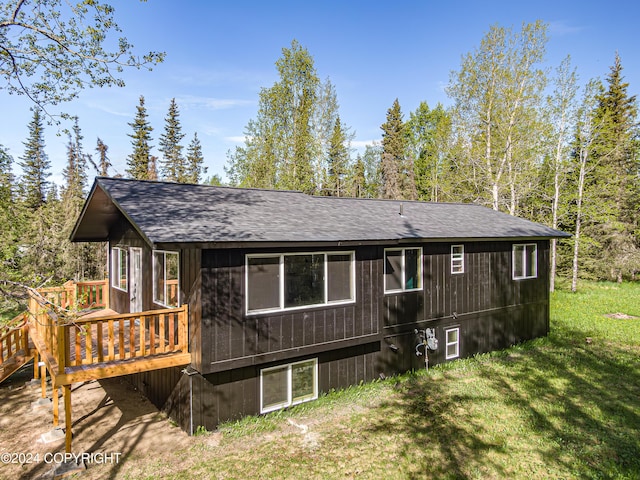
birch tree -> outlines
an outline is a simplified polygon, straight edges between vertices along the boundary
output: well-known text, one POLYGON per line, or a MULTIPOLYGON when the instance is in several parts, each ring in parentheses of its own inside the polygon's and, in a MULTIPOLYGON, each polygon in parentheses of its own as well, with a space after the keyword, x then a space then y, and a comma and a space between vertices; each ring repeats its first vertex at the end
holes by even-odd
POLYGON ((115 20, 115 10, 111 5, 94 0, 83 0, 75 3, 61 0, 10 0, 0 3, 0 80, 3 84, 0 89, 12 94, 25 95, 41 109, 74 99, 83 88, 97 86, 124 86, 124 81, 118 75, 126 67, 150 69, 164 59, 165 53, 151 52, 138 56, 134 51, 134 46, 124 37, 117 37, 122 32, 115 20))
MULTIPOLYGON (((554 81, 555 88, 551 96, 547 97, 547 107, 550 132, 549 146, 553 149, 551 157, 551 168, 553 186, 551 200, 551 226, 556 230, 559 226, 559 218, 561 197, 564 193, 570 161, 570 136, 575 127, 575 117, 576 113, 575 102, 577 91, 577 78, 575 68, 571 67, 570 57, 566 57, 557 69, 554 81)), ((550 291, 555 291, 555 279, 557 268, 557 239, 551 239, 550 250, 551 261, 550 268, 550 291)), ((584 179, 582 178, 579 182, 582 191, 584 179)))
POLYGON ((519 183, 529 180, 523 177, 530 170, 522 165, 532 161, 530 141, 535 138, 535 130, 538 123, 537 108, 545 81, 545 75, 539 66, 544 58, 547 26, 540 21, 530 24, 524 24, 520 33, 514 33, 509 29, 493 26, 482 40, 479 48, 463 57, 460 71, 452 73, 447 92, 454 101, 454 110, 459 133, 467 136, 467 160, 479 174, 480 188, 486 191, 488 203, 495 211, 503 205, 512 214, 516 213, 519 197, 519 183))

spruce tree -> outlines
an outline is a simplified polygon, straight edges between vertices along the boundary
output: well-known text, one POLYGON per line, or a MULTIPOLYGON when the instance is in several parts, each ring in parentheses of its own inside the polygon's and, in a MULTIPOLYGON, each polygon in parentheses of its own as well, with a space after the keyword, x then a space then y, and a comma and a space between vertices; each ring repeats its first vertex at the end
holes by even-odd
POLYGON ((133 134, 127 135, 132 138, 133 152, 127 158, 127 167, 126 172, 130 178, 139 179, 148 179, 150 170, 150 154, 152 147, 151 143, 152 139, 151 134, 153 130, 147 119, 148 115, 146 110, 144 96, 140 96, 139 105, 136 107, 137 111, 134 122, 127 124, 133 128, 133 134))
POLYGON ((98 137, 97 142, 96 149, 95 149, 99 156, 99 159, 97 167, 98 173, 101 176, 108 176, 108 169, 112 166, 109 159, 107 155, 108 150, 108 146, 98 137))
POLYGON ((603 269, 600 273, 600 277, 620 281, 627 275, 632 275, 640 269, 640 242, 636 233, 640 226, 637 213, 639 208, 638 197, 639 185, 638 174, 640 167, 637 139, 637 112, 636 97, 627 93, 628 83, 624 82, 622 72, 623 68, 620 57, 616 54, 614 63, 607 78, 607 88, 597 97, 598 104, 595 111, 596 122, 600 127, 599 134, 594 143, 594 156, 597 165, 594 174, 591 188, 600 206, 598 224, 594 226, 601 246, 600 253, 600 263, 603 269))
POLYGON ((87 155, 83 152, 82 141, 83 137, 76 117, 73 129, 73 137, 70 133, 67 146, 67 165, 63 172, 63 177, 65 181, 63 189, 63 200, 68 199, 74 203, 83 202, 87 179, 86 165, 87 161, 87 155))
MULTIPOLYGON (((400 105, 397 97, 387 112, 386 122, 380 126, 383 131, 382 140, 382 151, 380 168, 381 172, 382 191, 381 192, 382 198, 392 199, 415 198, 412 193, 412 186, 408 184, 412 179, 407 178, 407 172, 405 166, 406 134, 400 105)), ((415 183, 413 189, 415 191, 415 183)))
POLYGON ((346 178, 349 166, 349 152, 347 142, 347 137, 338 115, 335 121, 333 131, 330 140, 327 157, 328 167, 327 171, 328 175, 327 182, 325 189, 327 195, 341 197, 347 195, 346 186, 346 178))
POLYGON ((186 163, 185 182, 195 184, 200 182, 202 175, 206 174, 207 167, 203 166, 204 160, 201 144, 196 133, 195 132, 193 138, 188 146, 187 150, 186 163))
POLYGON ((38 109, 34 109, 34 113, 32 121, 28 124, 29 132, 28 140, 24 143, 25 147, 25 151, 19 162, 23 172, 22 181, 23 200, 28 208, 36 209, 43 205, 46 199, 48 188, 48 182, 50 163, 47 154, 45 153, 44 132, 42 120, 38 109))
POLYGON ((160 163, 160 169, 163 179, 165 180, 183 183, 186 182, 186 173, 185 160, 182 154, 183 147, 180 143, 185 136, 182 132, 179 117, 179 110, 174 97, 170 103, 168 113, 165 119, 165 129, 159 140, 159 149, 163 157, 160 163))

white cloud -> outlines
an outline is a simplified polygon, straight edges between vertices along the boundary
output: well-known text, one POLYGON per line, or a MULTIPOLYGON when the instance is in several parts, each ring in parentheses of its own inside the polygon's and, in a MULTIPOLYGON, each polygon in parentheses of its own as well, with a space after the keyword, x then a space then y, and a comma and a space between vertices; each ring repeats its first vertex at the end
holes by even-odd
POLYGON ((549 24, 549 33, 552 35, 562 36, 563 35, 570 35, 578 33, 584 29, 581 27, 573 26, 563 21, 550 21, 549 24))
POLYGON ((235 99, 229 99, 188 95, 184 95, 182 96, 176 97, 176 101, 179 106, 184 109, 195 108, 204 108, 212 110, 218 110, 255 105, 255 101, 235 99))

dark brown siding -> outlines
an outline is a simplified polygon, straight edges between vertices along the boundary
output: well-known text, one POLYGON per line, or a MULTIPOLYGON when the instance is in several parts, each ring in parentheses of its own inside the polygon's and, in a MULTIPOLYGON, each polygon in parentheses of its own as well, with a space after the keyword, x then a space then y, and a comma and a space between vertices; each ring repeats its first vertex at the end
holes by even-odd
MULTIPOLYGON (((450 274, 450 244, 423 244, 423 289, 418 292, 385 294, 383 290, 384 246, 356 248, 356 303, 258 315, 245 315, 244 266, 246 250, 204 250, 182 250, 181 288, 191 307, 190 331, 194 370, 190 376, 177 368, 132 376, 132 381, 187 431, 194 431, 200 425, 212 430, 221 422, 259 413, 260 369, 314 357, 318 359, 319 391, 324 392, 412 369, 425 368, 425 355, 415 355, 420 339, 416 332, 432 327, 439 342, 437 350, 428 352, 429 365, 445 362, 445 331, 450 328, 460 328, 459 356, 464 357, 505 347, 518 342, 547 334, 549 327, 548 271, 549 246, 547 241, 538 241, 538 278, 522 280, 512 280, 512 242, 465 243, 465 273, 450 274)), ((252 253, 290 252, 294 250, 267 250, 252 253)))
MULTIPOLYGON (((444 333, 447 328, 460 328, 460 357, 500 349, 522 341, 548 334, 549 310, 548 278, 549 241, 538 241, 537 245, 538 269, 536 279, 512 280, 512 245, 519 242, 478 242, 465 244, 465 268, 462 274, 451 274, 450 244, 423 244, 424 266, 424 287, 422 292, 410 292, 384 295, 384 341, 380 363, 386 368, 386 373, 396 373, 412 369, 424 367, 424 355, 416 356, 416 349, 421 339, 415 331, 433 327, 439 342, 438 350, 429 352, 429 361, 431 365, 446 361, 444 333)), ((419 351, 424 352, 424 348, 418 347, 419 351)))
MULTIPOLYGON (((241 366, 258 365, 328 350, 344 348, 376 340, 380 332, 378 322, 380 302, 377 293, 381 262, 375 258, 375 249, 358 249, 356 253, 356 303, 317 307, 293 311, 249 315, 245 314, 245 284, 244 277, 245 255, 250 252, 242 250, 215 251, 204 250, 202 260, 202 373, 211 373, 241 366)), ((273 253, 273 250, 254 253, 273 253)))

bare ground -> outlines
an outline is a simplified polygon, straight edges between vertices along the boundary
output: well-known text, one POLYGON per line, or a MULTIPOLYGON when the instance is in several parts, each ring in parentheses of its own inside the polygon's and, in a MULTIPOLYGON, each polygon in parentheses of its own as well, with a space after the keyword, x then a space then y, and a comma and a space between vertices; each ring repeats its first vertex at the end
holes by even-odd
MULTIPOLYGON (((72 453, 100 453, 92 457, 101 463, 89 464, 87 470, 78 477, 85 479, 138 477, 140 465, 152 463, 153 459, 164 458, 193 444, 196 439, 188 435, 175 426, 140 393, 122 379, 116 378, 105 380, 80 383, 72 385, 72 453)), ((64 438, 45 444, 40 437, 54 428, 52 405, 33 406, 41 397, 41 384, 29 385, 33 368, 30 364, 0 385, 0 456, 0 479, 26 479, 53 478, 56 465, 52 461, 61 457, 52 455, 64 451, 64 438), (27 463, 7 463, 7 453, 25 454, 8 460, 26 461, 27 463)), ((64 405, 60 396, 60 427, 64 427, 64 405)), ((47 395, 51 400, 51 390, 48 386, 47 395)))
MULTIPOLYGON (((97 461, 72 477, 84 480, 105 479, 172 478, 171 472, 186 472, 206 458, 218 458, 226 456, 246 458, 263 443, 282 442, 307 450, 314 450, 321 439, 322 423, 334 424, 340 417, 362 411, 363 406, 354 404, 327 412, 322 420, 306 417, 285 421, 274 431, 258 433, 240 438, 224 438, 221 432, 210 432, 204 435, 190 437, 172 422, 132 386, 121 378, 80 383, 72 385, 72 453, 77 454, 90 453, 97 461), (119 454, 118 461, 114 461, 115 454, 119 454)), ((34 406, 41 398, 41 382, 31 382, 33 367, 30 363, 0 385, 0 479, 54 479, 61 471, 52 460, 59 459, 64 452, 64 437, 50 443, 42 443, 41 436, 53 430, 53 409, 49 400, 45 406, 34 406), (8 463, 2 453, 24 454, 17 459, 28 462, 8 463)), ((64 428, 64 405, 60 396, 60 427, 64 428)), ((237 477, 232 471, 218 478, 237 477)), ((48 385, 47 396, 51 400, 51 389, 48 385)))

